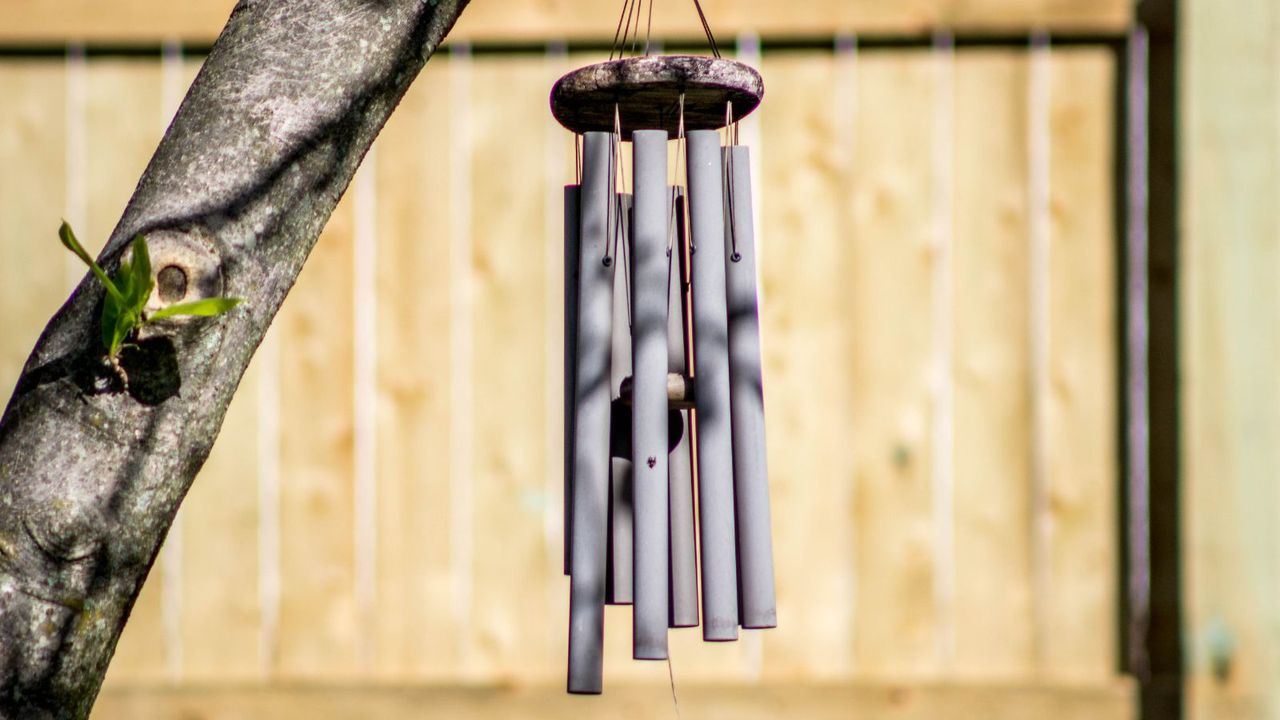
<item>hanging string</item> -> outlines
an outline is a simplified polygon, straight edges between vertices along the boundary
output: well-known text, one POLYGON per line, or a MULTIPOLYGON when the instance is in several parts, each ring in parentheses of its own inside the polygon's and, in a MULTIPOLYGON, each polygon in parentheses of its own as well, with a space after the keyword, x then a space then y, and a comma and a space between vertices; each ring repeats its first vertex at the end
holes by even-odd
POLYGON ((622 225, 620 216, 621 212, 621 198, 618 192, 618 181, 621 147, 620 116, 619 106, 615 104, 614 130, 610 140, 610 152, 611 162, 609 170, 609 181, 612 193, 610 207, 609 231, 610 235, 607 239, 607 255, 611 266, 613 257, 617 256, 617 243, 622 225))
MULTIPOLYGON (((639 35, 641 16, 641 11, 643 8, 643 0, 637 0, 638 5, 635 14, 635 30, 632 35, 631 52, 632 56, 636 55, 637 46, 639 35)), ((646 38, 646 44, 648 41, 646 38)), ((650 8, 652 5, 651 1, 650 8)))
MULTIPOLYGON (((611 45, 610 60, 626 57, 628 44, 630 46, 630 54, 636 57, 638 48, 642 18, 645 13, 645 0, 624 0, 623 6, 611 45)), ((651 43, 653 6, 653 0, 649 0, 647 15, 647 24, 644 49, 647 57, 651 43)))
POLYGON ((645 56, 648 57, 650 53, 650 44, 652 33, 653 7, 654 0, 649 0, 648 21, 647 20, 646 37, 644 52, 645 56))
MULTIPOLYGON (((728 155, 726 174, 726 196, 729 207, 729 233, 731 248, 730 260, 735 263, 740 262, 742 258, 738 251, 736 225, 736 201, 733 181, 734 177, 735 154, 730 148, 728 155)), ((738 143, 738 124, 732 110, 732 100, 726 103, 726 130, 730 147, 736 147, 738 143)))
POLYGON ((628 329, 632 325, 631 310, 630 269, 627 236, 631 226, 629 219, 624 216, 624 197, 628 191, 627 179, 628 173, 623 163, 622 148, 622 134, 619 105, 615 104, 615 116, 612 143, 617 160, 616 175, 611 178, 615 188, 621 186, 622 192, 614 195, 617 205, 617 221, 613 242, 614 256, 621 256, 621 263, 616 272, 623 272, 625 305, 627 310, 628 329), (618 244, 622 246, 619 254, 618 244))
POLYGON ((726 140, 730 145, 735 146, 739 144, 738 119, 734 114, 732 100, 726 102, 725 122, 726 134, 726 140))
POLYGON ((679 110, 677 130, 677 150, 674 170, 676 181, 672 184, 669 211, 670 209, 666 255, 668 262, 667 287, 674 281, 680 284, 679 293, 682 298, 684 293, 683 277, 679 275, 679 267, 683 261, 684 245, 676 247, 676 241, 679 235, 679 224, 686 220, 677 201, 679 196, 679 181, 682 176, 682 169, 687 170, 687 162, 684 158, 686 144, 684 114, 685 94, 681 93, 679 97, 679 110), (674 255, 678 252, 680 257, 674 255))
MULTIPOLYGON (((617 132, 610 138, 608 175, 610 191, 610 198, 606 206, 606 239, 602 263, 606 268, 612 267, 615 247, 617 225, 616 225, 619 202, 616 182, 619 147, 617 132)), ((618 122, 618 110, 615 104, 615 129, 618 122)))
POLYGON ((692 0, 696 9, 701 23, 711 48, 714 57, 718 59, 721 57, 715 38, 699 0, 692 0))
MULTIPOLYGON (((624 0, 611 46, 609 60, 620 59, 626 56, 626 47, 630 44, 632 56, 636 56, 640 32, 641 15, 645 12, 645 0, 624 0)), ((717 42, 706 15, 699 0, 692 0, 713 56, 718 59, 722 58, 717 42)), ((649 57, 651 46, 653 6, 653 0, 649 0, 647 11, 647 24, 645 32, 644 55, 649 57)))
POLYGON ((681 720, 681 716, 676 689, 673 666, 670 655, 668 652, 667 664, 669 673, 669 678, 673 704, 677 720, 681 720))
MULTIPOLYGON (((625 303, 627 311, 627 315, 628 329, 632 328, 632 307, 630 281, 630 260, 628 250, 628 244, 624 238, 621 244, 621 256, 622 262, 617 271, 623 272, 625 303)), ((629 228, 629 222, 624 225, 624 231, 629 228)))
POLYGON ((624 0, 623 7, 615 33, 611 47, 609 59, 614 60, 616 53, 620 59, 622 55, 619 48, 625 48, 631 24, 631 16, 636 0, 624 0))
MULTIPOLYGON (((670 203, 670 218, 666 254, 669 259, 673 257, 673 250, 678 230, 677 203, 681 170, 685 165, 683 158, 686 142, 685 135, 684 112, 685 94, 681 93, 679 97, 679 112, 677 130, 677 147, 676 162, 674 167, 676 182, 672 184, 670 203)), ((668 284, 671 280, 671 263, 668 263, 668 284)))
POLYGON ((582 185, 583 161, 583 135, 575 133, 575 184, 582 185))

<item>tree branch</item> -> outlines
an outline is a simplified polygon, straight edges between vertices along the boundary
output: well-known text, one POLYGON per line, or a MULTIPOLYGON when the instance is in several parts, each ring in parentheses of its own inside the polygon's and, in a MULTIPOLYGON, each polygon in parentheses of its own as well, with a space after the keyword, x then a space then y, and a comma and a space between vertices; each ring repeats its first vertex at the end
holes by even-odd
MULTIPOLYGON (((104 288, 88 275, 39 338, 0 422, 0 717, 87 718, 130 609, 187 489, 207 457, 242 374, 357 166, 404 92, 465 7, 467 0, 240 0, 154 156, 99 260, 109 271, 116 267, 135 233, 146 234, 157 274, 171 264, 191 276, 185 301, 224 293, 247 301, 227 316, 193 321, 164 321, 121 358, 131 380, 127 394, 112 381, 97 329, 104 288)), ((52 238, 55 218, 50 218, 49 252, 63 251, 52 238)))

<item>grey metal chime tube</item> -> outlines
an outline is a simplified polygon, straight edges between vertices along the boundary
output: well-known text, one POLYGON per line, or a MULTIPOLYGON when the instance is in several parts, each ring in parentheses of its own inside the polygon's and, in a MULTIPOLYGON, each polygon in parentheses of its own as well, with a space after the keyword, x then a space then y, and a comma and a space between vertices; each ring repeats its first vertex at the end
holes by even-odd
MULTIPOLYGON (((612 330, 610 369, 611 416, 610 483, 606 604, 628 605, 633 602, 634 513, 632 469, 630 447, 630 412, 620 398, 622 384, 631 373, 631 338, 628 273, 632 196, 618 193, 610 221, 614 234, 609 245, 614 256, 612 330)), ((620 145, 615 140, 614 148, 616 164, 620 145)))
MULTIPOLYGON (((681 409, 669 415, 671 419, 680 418, 679 442, 670 452, 668 465, 670 549, 669 572, 670 604, 669 627, 695 627, 699 621, 695 523, 693 494, 692 441, 689 410, 681 409)), ((676 189, 671 231, 674 237, 669 265, 668 354, 668 369, 671 374, 686 375, 689 367, 686 304, 688 266, 687 239, 684 214, 685 198, 682 190, 676 189)))
POLYGON ((728 358, 724 239, 723 172, 719 133, 713 130, 698 130, 687 133, 688 175, 693 303, 697 462, 702 559, 703 638, 709 641, 736 640, 738 627, 737 578, 728 358))
POLYGON ((744 146, 733 146, 724 150, 726 194, 726 281, 728 312, 729 367, 735 500, 735 519, 737 524, 740 619, 744 628, 771 628, 777 625, 767 469, 755 244, 753 226, 749 150, 744 146))
POLYGON ((670 196, 667 184, 667 131, 647 130, 633 133, 634 205, 631 264, 632 396, 632 474, 634 498, 634 565, 633 658, 663 661, 668 655, 667 637, 668 621, 668 437, 667 350, 668 266, 666 252, 670 213, 670 196))
POLYGON ((572 507, 574 452, 574 399, 577 335, 577 276, 579 271, 580 185, 567 185, 564 189, 564 326, 563 330, 564 352, 564 479, 563 512, 564 534, 564 574, 570 574, 572 525, 572 507))
POLYGON ((577 352, 575 387, 573 517, 568 668, 568 691, 572 693, 600 693, 602 689, 606 534, 609 469, 610 394, 609 388, 613 263, 605 263, 609 256, 608 206, 614 196, 610 149, 612 134, 601 132, 585 132, 581 203, 577 352))

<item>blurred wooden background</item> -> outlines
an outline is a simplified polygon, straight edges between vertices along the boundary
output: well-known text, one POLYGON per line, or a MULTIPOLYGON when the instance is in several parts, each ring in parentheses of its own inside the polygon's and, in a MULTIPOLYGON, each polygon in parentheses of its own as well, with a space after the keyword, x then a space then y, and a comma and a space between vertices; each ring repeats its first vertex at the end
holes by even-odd
MULTIPOLYGON (((673 631, 673 669, 686 717, 997 717, 1130 718, 1132 686, 1119 674, 1116 149, 1117 56, 1108 46, 859 48, 856 43, 758 54, 757 38, 802 33, 848 38, 851 31, 909 35, 941 24, 972 32, 1123 32, 1131 12, 1125 0, 1066 3, 1027 0, 773 3, 706 3, 711 21, 766 78, 766 102, 742 130, 756 161, 767 399, 780 627, 730 644, 701 644, 698 631, 673 631)), ((97 717, 403 717, 434 703, 449 717, 673 717, 666 665, 630 661, 628 609, 609 610, 604 699, 562 698, 568 585, 561 573, 561 190, 572 170, 572 137, 553 122, 545 102, 553 80, 601 53, 471 52, 460 41, 430 62, 361 167, 243 382, 219 438, 140 597, 111 668, 97 717)), ((232 5, 225 0, 186 3, 17 0, 0 8, 0 44, 82 41, 144 44, 167 51, 0 55, 0 388, 10 388, 36 336, 83 270, 54 240, 62 216, 94 247, 103 243, 200 62, 174 40, 209 43, 232 5)), ((532 42, 607 36, 616 8, 598 3, 475 0, 452 40, 532 42)), ((696 18, 658 7, 663 35, 696 38, 696 18)))

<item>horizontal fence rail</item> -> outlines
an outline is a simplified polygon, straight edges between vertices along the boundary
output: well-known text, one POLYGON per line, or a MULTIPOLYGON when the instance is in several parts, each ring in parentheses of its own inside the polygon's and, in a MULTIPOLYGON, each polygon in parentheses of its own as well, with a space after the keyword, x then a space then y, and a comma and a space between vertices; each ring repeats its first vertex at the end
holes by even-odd
MULTIPOLYGON (((888 34, 919 34, 941 26, 969 33, 1024 32, 1028 27, 1057 32, 1121 32, 1132 23, 1133 0, 914 0, 910 2, 886 2, 882 0, 800 0, 791 3, 774 0, 702 0, 713 30, 728 37, 745 32, 767 35, 828 35, 844 32, 888 34)), ((226 22, 236 0, 116 0, 109 4, 91 0, 11 0, 0 5, 0 43, 103 42, 146 44, 173 40, 199 44, 210 44, 226 22)), ((475 0, 466 10, 450 38, 474 42, 516 42, 556 38, 564 40, 595 38, 617 25, 620 3, 591 0, 475 0)), ((661 37, 702 37, 702 31, 692 2, 661 3, 653 14, 652 32, 661 37)))

